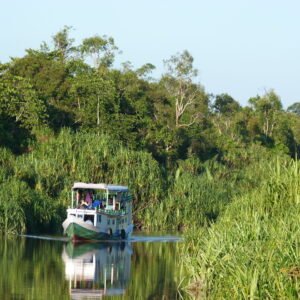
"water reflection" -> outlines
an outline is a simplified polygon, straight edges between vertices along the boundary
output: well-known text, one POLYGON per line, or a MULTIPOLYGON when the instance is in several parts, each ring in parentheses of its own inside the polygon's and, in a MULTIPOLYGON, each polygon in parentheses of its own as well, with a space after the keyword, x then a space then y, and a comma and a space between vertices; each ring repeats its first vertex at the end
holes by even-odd
POLYGON ((91 299, 114 299, 181 299, 177 289, 180 279, 180 268, 178 267, 177 252, 180 243, 172 242, 133 242, 129 244, 116 243, 111 245, 105 244, 87 244, 76 246, 67 244, 60 240, 47 240, 28 238, 8 239, 0 238, 0 300, 41 300, 45 299, 50 300, 91 299))
POLYGON ((69 291, 72 299, 98 298, 105 295, 110 296, 115 296, 124 294, 130 278, 131 260, 132 250, 131 245, 127 242, 119 243, 113 242, 115 243, 97 243, 74 245, 70 243, 64 246, 62 256, 65 267, 65 277, 69 284, 69 291))

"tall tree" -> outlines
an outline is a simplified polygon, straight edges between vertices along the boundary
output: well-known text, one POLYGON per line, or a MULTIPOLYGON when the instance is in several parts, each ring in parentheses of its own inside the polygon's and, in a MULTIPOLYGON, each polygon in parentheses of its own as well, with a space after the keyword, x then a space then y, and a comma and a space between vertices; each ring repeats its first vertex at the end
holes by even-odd
POLYGON ((175 103, 175 125, 177 128, 182 127, 188 127, 199 121, 202 115, 201 107, 203 110, 203 105, 207 107, 207 98, 202 87, 198 84, 194 83, 193 80, 197 77, 198 71, 193 66, 193 58, 189 52, 185 50, 183 53, 172 56, 170 59, 165 61, 165 65, 167 69, 167 72, 162 79, 171 97, 175 103))
POLYGON ((114 82, 116 90, 116 96, 119 108, 116 117, 116 134, 118 138, 126 142, 134 147, 142 147, 145 143, 145 137, 154 118, 154 103, 151 85, 145 80, 141 79, 138 72, 131 69, 124 68, 122 71, 113 70, 110 75, 114 82))
POLYGON ((101 66, 107 67, 110 67, 114 61, 115 53, 118 49, 114 42, 114 39, 111 37, 107 37, 105 36, 101 37, 97 35, 94 36, 89 38, 84 39, 80 48, 81 53, 84 55, 90 56, 92 58, 94 65, 95 69, 101 66))
POLYGON ((218 95, 216 95, 215 100, 213 106, 214 111, 221 114, 230 114, 237 111, 241 109, 241 108, 240 104, 229 95, 225 93, 218 95))
POLYGON ((101 77, 99 73, 95 71, 81 74, 73 78, 72 84, 71 93, 74 100, 73 103, 76 108, 75 111, 77 118, 76 122, 78 122, 86 127, 96 127, 101 128, 102 131, 108 128, 111 116, 117 109, 115 101, 115 91, 113 82, 101 77))
POLYGON ((28 79, 16 76, 12 76, 9 72, 5 72, 0 75, 0 146, 5 146, 10 148, 13 152, 20 153, 26 150, 29 142, 41 127, 46 125, 47 121, 47 117, 46 108, 43 102, 38 97, 36 92, 32 87, 28 79))
POLYGON ((272 134, 276 125, 276 123, 278 112, 282 111, 282 106, 280 98, 274 91, 275 90, 271 90, 267 92, 262 96, 259 96, 252 98, 249 99, 249 104, 253 107, 255 111, 259 113, 263 124, 263 133, 267 136, 272 136, 272 134))
POLYGON ((76 48, 73 46, 74 40, 74 39, 69 37, 70 30, 73 28, 69 26, 63 26, 65 27, 53 36, 53 40, 56 52, 57 50, 59 54, 63 60, 67 59, 67 58, 71 52, 74 52, 76 48))
POLYGON ((38 98, 36 93, 32 86, 28 80, 21 77, 13 76, 9 74, 5 74, 0 77, 0 114, 4 115, 5 114, 15 119, 15 122, 21 124, 22 127, 32 130, 42 125, 46 122, 47 116, 46 112, 46 108, 43 102, 38 98))
POLYGON ((293 104, 287 108, 287 112, 296 113, 294 114, 300 115, 300 102, 297 102, 293 104))

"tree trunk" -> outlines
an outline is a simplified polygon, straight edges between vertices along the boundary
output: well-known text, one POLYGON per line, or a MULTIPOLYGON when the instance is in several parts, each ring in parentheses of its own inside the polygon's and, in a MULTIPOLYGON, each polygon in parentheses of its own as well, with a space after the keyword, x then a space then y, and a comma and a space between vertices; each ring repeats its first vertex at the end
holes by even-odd
POLYGON ((99 94, 97 97, 97 113, 96 111, 97 115, 97 126, 101 125, 100 124, 100 103, 99 94))

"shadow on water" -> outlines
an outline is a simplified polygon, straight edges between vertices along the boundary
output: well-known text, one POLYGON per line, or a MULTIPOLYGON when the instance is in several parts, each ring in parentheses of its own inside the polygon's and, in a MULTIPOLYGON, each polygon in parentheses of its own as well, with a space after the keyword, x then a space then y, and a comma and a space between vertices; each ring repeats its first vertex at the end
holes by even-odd
MULTIPOLYGON (((158 236, 148 242, 139 242, 144 239, 140 237, 133 242, 95 243, 75 245, 68 243, 53 240, 31 239, 25 237, 12 240, 2 239, 0 243, 0 253, 1 257, 0 264, 0 299, 127 299, 179 299, 177 288, 178 269, 176 264, 178 243, 172 242, 161 242, 158 236)), ((174 241, 171 237, 170 241, 174 241)))

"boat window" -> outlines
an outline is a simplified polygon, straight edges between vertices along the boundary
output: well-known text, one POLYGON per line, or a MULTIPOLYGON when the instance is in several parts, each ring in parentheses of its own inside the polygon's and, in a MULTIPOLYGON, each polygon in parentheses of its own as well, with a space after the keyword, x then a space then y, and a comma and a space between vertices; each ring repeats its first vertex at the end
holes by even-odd
POLYGON ((82 214, 78 214, 77 217, 78 218, 83 219, 83 215, 82 214))
POLYGON ((97 218, 98 223, 101 223, 101 215, 98 215, 97 218))
POLYGON ((108 217, 107 221, 107 225, 110 225, 110 219, 108 217))
POLYGON ((94 215, 84 215, 84 220, 85 222, 89 220, 90 221, 93 223, 94 223, 94 215))
POLYGON ((113 226, 115 224, 115 220, 113 218, 112 223, 113 226))
POLYGON ((70 216, 75 216, 75 214, 70 214, 70 216))

